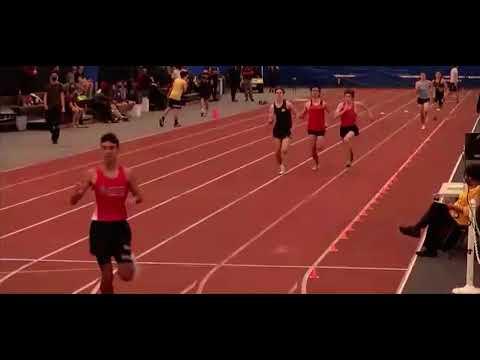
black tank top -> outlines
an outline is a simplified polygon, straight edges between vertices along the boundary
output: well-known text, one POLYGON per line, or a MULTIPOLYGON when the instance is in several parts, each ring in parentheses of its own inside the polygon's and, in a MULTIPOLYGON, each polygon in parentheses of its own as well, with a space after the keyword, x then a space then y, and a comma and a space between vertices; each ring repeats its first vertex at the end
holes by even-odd
POLYGON ((441 92, 443 92, 445 87, 445 84, 441 79, 438 83, 437 80, 434 80, 433 83, 434 88, 438 91, 441 92))
POLYGON ((274 112, 276 117, 275 128, 278 129, 291 129, 292 125, 292 119, 291 110, 287 108, 287 104, 285 99, 282 105, 279 109, 274 101, 274 112))

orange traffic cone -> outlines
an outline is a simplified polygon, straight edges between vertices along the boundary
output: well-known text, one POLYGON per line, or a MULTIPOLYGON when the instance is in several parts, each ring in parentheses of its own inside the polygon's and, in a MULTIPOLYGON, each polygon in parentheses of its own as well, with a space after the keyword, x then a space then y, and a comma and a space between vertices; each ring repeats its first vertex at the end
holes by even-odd
POLYGON ((314 268, 310 274, 309 277, 309 279, 318 279, 319 277, 317 273, 316 274, 316 269, 314 268))
POLYGON ((216 108, 212 110, 212 116, 213 120, 216 120, 220 118, 220 116, 219 112, 217 108, 216 108))
POLYGON ((337 247, 336 248, 336 244, 332 244, 329 249, 330 252, 337 252, 339 251, 337 247))

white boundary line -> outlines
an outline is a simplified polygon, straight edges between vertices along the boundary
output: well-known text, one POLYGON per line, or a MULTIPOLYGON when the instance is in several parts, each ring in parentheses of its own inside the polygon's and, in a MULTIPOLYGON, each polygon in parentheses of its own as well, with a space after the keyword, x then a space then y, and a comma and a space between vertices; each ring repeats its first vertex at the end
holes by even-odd
MULTIPOLYGON (((226 206, 210 214, 206 217, 184 229, 163 241, 147 251, 146 253, 139 255, 139 257, 145 255, 174 238, 214 216, 218 213, 233 205, 256 192, 273 182, 279 179, 282 176, 277 176, 267 182, 232 202, 226 206)), ((40 261, 56 254, 88 239, 88 235, 78 240, 68 244, 38 258, 18 268, 0 279, 0 285, 20 271, 31 266, 40 261)), ((167 203, 207 185, 217 180, 213 179, 201 185, 175 196, 152 207, 144 210, 130 217, 129 220, 155 209, 167 203)), ((377 124, 403 108, 408 106, 416 100, 413 99, 398 107, 376 121, 363 128, 363 131, 377 124)), ((341 145, 341 141, 338 142, 323 150, 320 154, 322 154, 337 146, 341 145)), ((292 171, 311 160, 309 156, 305 161, 290 169, 287 173, 292 171)), ((227 176, 231 173, 238 171, 244 167, 249 166, 249 164, 244 164, 243 166, 227 173, 223 174, 221 177, 227 176)), ((266 158, 271 156, 272 152, 263 157, 266 158)), ((255 160, 255 162, 263 160, 262 158, 255 160)))
MULTIPOLYGON (((206 146, 237 136, 241 134, 261 128, 265 128, 265 124, 261 124, 235 133, 200 144, 175 152, 162 156, 158 157, 133 165, 128 168, 133 169, 140 167, 151 164, 158 161, 167 159, 174 156, 178 155, 206 146)), ((4 211, 14 207, 26 204, 36 200, 50 196, 74 188, 74 186, 70 186, 59 189, 30 198, 23 201, 0 208, 0 211, 4 211)), ((241 148, 255 144, 257 141, 242 145, 221 154, 225 154, 241 148)), ((270 138, 270 136, 259 138, 258 141, 270 138)), ((295 127, 301 126, 306 122, 302 122, 295 127)), ((201 161, 193 164, 203 163, 201 161)), ((208 158, 213 159, 214 157, 208 158)))
MULTIPOLYGON (((260 116, 252 114, 256 112, 267 108, 263 106, 257 109, 245 112, 236 113, 219 119, 219 121, 229 121, 231 117, 238 116, 243 114, 248 115, 252 113, 248 119, 241 119, 238 121, 232 120, 232 123, 204 130, 160 143, 158 145, 169 143, 191 137, 194 135, 202 135, 217 129, 221 129, 250 120, 254 117, 260 116)), ((33 166, 47 164, 60 160, 68 159, 79 155, 83 155, 87 153, 96 151, 98 148, 90 148, 76 154, 61 158, 46 160, 47 161, 36 162, 13 168, 2 170, 0 173, 6 174, 12 172, 28 168, 33 166)), ((174 131, 178 131, 182 129, 187 129, 198 126, 208 124, 205 122, 199 122, 183 126, 180 128, 173 128, 167 131, 153 134, 143 135, 122 141, 122 144, 126 144, 149 138, 160 137, 165 134, 169 134, 174 131)), ((128 153, 122 153, 125 155, 128 153)), ((4 188, 0 188, 1 191, 4 188)))
MULTIPOLYGON (((5 190, 21 185, 39 180, 42 180, 53 176, 58 175, 80 169, 87 168, 90 166, 101 163, 101 161, 97 160, 86 163, 65 169, 60 170, 44 175, 34 177, 26 179, 16 183, 10 184, 1 188, 0 190, 5 190)), ((136 153, 152 149, 166 144, 175 142, 189 138, 193 137, 199 133, 194 133, 180 138, 158 143, 153 144, 137 148, 133 150, 125 152, 120 152, 119 156, 122 157, 136 153)), ((261 114, 254 117, 242 120, 243 121, 252 121, 266 116, 265 114, 261 114)), ((209 131, 226 128, 232 126, 227 124, 223 126, 209 129, 209 131)), ((241 130, 241 132, 250 131, 261 126, 257 126, 241 130)), ((91 151, 88 151, 74 155, 75 156, 83 155, 91 151)), ((188 148, 183 150, 188 152, 188 148)), ((172 155, 176 155, 176 153, 172 153, 172 155)), ((203 143, 198 146, 199 148, 203 143)), ((94 150, 90 150, 93 152, 94 150)))
POLYGON ((445 123, 458 107, 468 98, 468 93, 467 96, 463 98, 461 102, 451 109, 449 113, 435 128, 420 144, 412 154, 407 159, 384 184, 380 189, 367 203, 357 214, 354 218, 340 233, 335 240, 330 243, 327 248, 315 261, 303 276, 301 286, 301 294, 307 294, 307 284, 311 273, 330 252, 330 248, 341 240, 346 238, 347 232, 351 230, 353 224, 357 222, 362 216, 366 216, 366 211, 383 196, 383 195, 391 186, 393 182, 404 168, 410 163, 417 154, 430 140, 445 123))
MULTIPOLYGON (((351 169, 345 168, 312 193, 308 195, 269 225, 262 230, 225 258, 211 270, 207 274, 201 281, 197 290, 197 293, 202 293, 205 286, 211 276, 229 261, 262 236, 293 213, 302 206, 311 201, 315 197, 324 189, 351 169)), ((353 164, 357 163, 368 157, 372 153, 409 125, 416 117, 409 120, 403 125, 385 138, 356 160, 353 164)))
POLYGON ((197 284, 197 280, 195 281, 183 290, 182 289, 181 294, 186 294, 190 292, 196 285, 197 284))
MULTIPOLYGON (((402 294, 408 280, 414 267, 418 257, 415 253, 410 262, 407 270, 396 292, 398 294, 402 294)), ((449 182, 451 182, 457 171, 465 152, 461 152, 456 164, 453 169, 451 173, 449 178, 449 182)), ((416 251, 420 251, 423 246, 427 232, 428 231, 424 231, 420 240, 416 251)), ((472 133, 474 131, 480 121, 480 117, 479 115, 472 129, 472 133)))
MULTIPOLYGON (((230 263, 226 263, 224 267, 241 267, 282 269, 280 268, 291 269, 308 269, 311 265, 292 265, 270 264, 252 264, 230 263)), ((153 261, 138 261, 136 265, 149 265, 172 266, 180 266, 203 267, 214 266, 218 263, 192 262, 175 262, 153 261)), ((408 269, 406 268, 373 267, 334 266, 318 266, 317 269, 365 270, 394 271, 403 271, 408 269)), ((53 259, 46 259, 38 262, 40 263, 80 263, 97 264, 97 262, 93 260, 82 260, 60 259, 59 260, 53 259)), ((31 261, 36 259, 24 258, 2 258, 0 261, 31 261)))
MULTIPOLYGON (((169 173, 161 175, 155 178, 149 180, 140 184, 139 183, 139 188, 144 186, 164 179, 171 176, 185 171, 215 159, 219 158, 223 156, 234 152, 238 150, 255 144, 271 137, 267 136, 262 138, 258 139, 246 144, 243 144, 237 147, 189 165, 183 168, 175 170, 169 173)), ((0 240, 7 238, 21 232, 31 229, 72 213, 79 211, 86 207, 92 206, 96 203, 92 201, 83 205, 70 210, 66 211, 23 228, 18 229, 9 233, 0 236, 0 240)), ((306 137, 299 139, 304 141, 309 137, 306 137)), ((71 187, 59 190, 62 191, 73 187, 74 186, 69 186, 71 187)), ((172 199, 177 197, 178 195, 171 198, 172 199)), ((292 143, 293 146, 297 143, 292 143)), ((270 156, 271 152, 267 155, 270 156)), ((53 194, 50 193, 46 195, 53 194)), ((263 160, 263 156, 261 159, 263 160)), ((214 178, 218 180, 220 179, 214 178)))
MULTIPOLYGON (((199 189, 223 178, 244 168, 254 164, 267 158, 275 153, 271 152, 269 153, 241 166, 208 181, 198 186, 173 196, 157 205, 157 207, 162 206, 174 200, 191 192, 199 189)), ((241 145, 233 149, 231 149, 225 152, 203 160, 188 166, 160 176, 138 185, 142 187, 151 183, 158 181, 175 174, 182 172, 211 160, 233 152, 241 148, 243 148, 271 137, 267 136, 256 140, 250 143, 241 145)), ((93 201, 90 202, 78 207, 64 212, 25 227, 0 236, 0 240, 4 239, 22 232, 39 226, 88 207, 94 205, 93 201)), ((291 147, 300 143, 308 140, 309 136, 301 138, 295 142, 291 143, 291 147)), ((338 122, 329 126, 329 128, 337 127, 340 123, 338 122)), ((131 217, 131 218, 135 217, 137 214, 131 217)), ((369 128, 368 126, 363 129, 369 128)), ((394 100, 386 102, 388 103, 394 100)), ((399 98, 403 96, 398 96, 399 98)), ((297 126, 300 126, 302 123, 297 126)))
MULTIPOLYGON (((239 202, 259 191, 274 182, 303 165, 311 160, 309 156, 308 158, 290 169, 283 175, 276 176, 265 183, 254 189, 208 215, 171 236, 158 243, 137 256, 138 259, 146 255, 193 228, 208 220, 239 202)), ((416 100, 414 99, 396 108, 376 121, 364 127, 363 131, 381 122, 403 108, 411 105, 416 100)), ((342 140, 326 148, 318 154, 321 155, 342 144, 342 140)), ((99 279, 95 279, 80 289, 77 289, 74 294, 80 292, 96 283, 99 279)), ((0 286, 9 277, 13 276, 14 274, 0 279, 0 286)), ((43 258, 51 256, 47 254, 43 258)), ((79 239, 76 243, 81 241, 83 239, 79 239)), ((71 247, 68 244, 65 248, 71 247)), ((139 214, 133 215, 135 216, 141 215, 139 214)), ((290 145, 296 144, 294 142, 290 145)), ((59 252, 58 250, 53 253, 59 252)))
MULTIPOLYGON (((222 141, 229 138, 235 137, 241 134, 265 127, 265 123, 264 123, 218 138, 184 149, 158 157, 146 161, 130 166, 131 169, 140 167, 181 154, 222 141)), ((24 200, 23 201, 0 208, 0 212, 22 205, 74 188, 74 186, 68 186, 24 200)), ((32 178, 36 180, 49 177, 63 172, 67 172, 74 169, 84 168, 94 164, 99 163, 99 161, 87 163, 86 166, 80 165, 76 167, 49 174, 42 177, 32 178)), ((383 105, 402 97, 405 94, 400 94, 396 96, 382 103, 383 105)), ((231 150, 239 149, 256 143, 255 141, 248 144, 244 144, 231 150)), ((295 129, 304 125, 307 121, 303 121, 297 124, 292 128, 295 129)), ((265 140, 271 138, 271 136, 265 136, 258 140, 265 140)), ((264 114, 259 114, 258 118, 267 116, 264 114)), ((157 144, 149 147, 155 147, 161 144, 157 144)), ((135 151, 127 152, 129 153, 137 152, 135 151)), ((214 159, 217 157, 212 157, 209 159, 214 159)), ((196 165, 203 162, 195 163, 196 165)), ((21 183, 17 183, 18 186, 21 183)), ((12 184, 12 187, 16 184, 12 184)), ((222 153, 227 154, 228 152, 222 153)), ((0 188, 1 190, 5 188, 0 188)))
MULTIPOLYGON (((28 274, 33 273, 31 274, 42 273, 49 273, 66 272, 87 271, 97 271, 99 270, 95 267, 96 268, 77 268, 59 269, 39 270, 26 270, 19 273, 20 274, 28 274)), ((8 271, 1 271, 0 274, 8 274, 8 271)))
POLYGON ((296 282, 290 289, 288 292, 288 294, 294 294, 296 291, 298 287, 298 282, 296 282))

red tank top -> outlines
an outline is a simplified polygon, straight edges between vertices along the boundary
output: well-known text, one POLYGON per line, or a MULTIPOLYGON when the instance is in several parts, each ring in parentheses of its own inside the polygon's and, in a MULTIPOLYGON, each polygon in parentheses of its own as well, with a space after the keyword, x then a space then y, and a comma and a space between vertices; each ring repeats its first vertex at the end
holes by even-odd
POLYGON ((127 214, 125 202, 128 194, 128 183, 124 168, 120 166, 118 169, 118 175, 114 178, 106 177, 100 168, 96 168, 96 181, 93 187, 94 189, 96 200, 96 209, 91 219, 101 221, 122 221, 127 219, 127 214))
POLYGON ((316 105, 311 101, 310 102, 310 106, 308 110, 308 130, 318 131, 323 130, 325 130, 325 108, 323 100, 322 100, 320 104, 316 105))
MULTIPOLYGON (((343 114, 340 120, 342 128, 343 127, 351 126, 355 124, 357 120, 357 115, 355 111, 355 107, 352 103, 352 108, 344 113, 343 114)), ((339 111, 342 111, 345 106, 345 103, 343 103, 343 108, 339 111)))

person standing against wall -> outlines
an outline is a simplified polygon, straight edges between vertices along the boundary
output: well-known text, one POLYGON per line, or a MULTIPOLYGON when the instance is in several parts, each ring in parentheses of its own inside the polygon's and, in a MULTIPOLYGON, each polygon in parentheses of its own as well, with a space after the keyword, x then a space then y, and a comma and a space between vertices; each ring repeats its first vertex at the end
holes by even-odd
POLYGON ((449 81, 450 87, 450 92, 452 93, 456 93, 456 100, 458 104, 459 102, 459 73, 458 66, 453 66, 453 67, 450 72, 450 77, 449 81))
POLYGON ((62 116, 65 112, 65 98, 63 85, 59 83, 58 74, 53 72, 50 76, 50 83, 47 87, 44 97, 44 104, 46 112, 46 120, 50 130, 51 134, 51 139, 53 144, 57 144, 60 134, 60 124, 62 116))
POLYGON ((252 91, 252 79, 254 75, 254 71, 252 67, 250 66, 244 66, 242 72, 242 83, 245 95, 245 101, 248 102, 249 97, 251 101, 254 102, 252 91))
POLYGON ((209 68, 211 83, 211 89, 212 101, 218 101, 218 91, 219 75, 219 71, 218 67, 214 66, 209 68))
POLYGON ((229 71, 230 84, 231 92, 231 98, 232 102, 236 102, 238 101, 236 98, 236 94, 239 88, 240 88, 241 78, 240 66, 233 66, 229 71))

